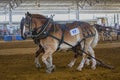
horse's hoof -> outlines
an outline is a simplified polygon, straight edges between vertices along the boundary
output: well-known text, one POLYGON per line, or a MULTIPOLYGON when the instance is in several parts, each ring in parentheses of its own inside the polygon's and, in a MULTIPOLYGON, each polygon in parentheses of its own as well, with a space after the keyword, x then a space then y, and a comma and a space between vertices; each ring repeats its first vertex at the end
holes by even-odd
POLYGON ((85 64, 88 66, 90 65, 90 60, 86 60, 85 64))
POLYGON ((94 70, 97 68, 95 66, 91 66, 91 69, 94 70))
POLYGON ((52 67, 47 68, 46 72, 49 73, 53 72, 54 70, 55 72, 55 65, 50 66, 52 67))
POLYGON ((90 64, 90 62, 86 61, 85 63, 88 67, 90 64))
POLYGON ((86 62, 85 64, 88 66, 91 64, 86 62))
POLYGON ((56 68, 56 66, 54 64, 52 67, 52 72, 54 72, 56 68))
POLYGON ((79 68, 75 69, 78 71, 82 71, 82 68, 77 67, 79 68))
POLYGON ((71 64, 72 63, 68 64, 68 67, 72 68, 74 66, 71 64))
POLYGON ((47 69, 46 72, 47 73, 49 73, 50 75, 51 71, 47 69))
POLYGON ((41 65, 40 64, 36 64, 36 68, 39 68, 37 69, 41 68, 41 65))

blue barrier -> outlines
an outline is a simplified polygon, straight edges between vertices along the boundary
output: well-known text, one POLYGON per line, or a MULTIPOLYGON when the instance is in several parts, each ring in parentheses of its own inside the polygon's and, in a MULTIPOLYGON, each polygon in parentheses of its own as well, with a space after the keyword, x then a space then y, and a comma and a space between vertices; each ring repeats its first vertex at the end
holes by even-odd
POLYGON ((23 40, 21 36, 20 35, 16 35, 16 40, 23 40))
POLYGON ((12 41, 12 36, 8 35, 5 35, 4 37, 4 41, 12 41))

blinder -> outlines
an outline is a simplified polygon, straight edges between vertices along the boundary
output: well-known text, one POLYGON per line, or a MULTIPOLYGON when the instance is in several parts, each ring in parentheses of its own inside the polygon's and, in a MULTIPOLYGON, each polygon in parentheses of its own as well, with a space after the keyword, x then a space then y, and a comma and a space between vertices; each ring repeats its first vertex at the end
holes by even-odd
POLYGON ((27 34, 25 33, 23 33, 25 21, 25 20, 24 16, 21 20, 20 24, 21 34, 22 39, 25 40, 27 36, 27 34), (24 35, 24 36, 23 37, 23 35, 24 35))
POLYGON ((25 19, 25 26, 30 29, 29 30, 29 32, 31 28, 32 18, 30 15, 28 18, 28 15, 25 19))

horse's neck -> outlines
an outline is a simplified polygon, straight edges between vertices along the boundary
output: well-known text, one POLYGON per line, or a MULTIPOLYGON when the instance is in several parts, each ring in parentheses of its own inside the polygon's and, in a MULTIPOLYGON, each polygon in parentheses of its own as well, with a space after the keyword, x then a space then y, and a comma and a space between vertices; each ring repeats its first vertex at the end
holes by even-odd
POLYGON ((55 33, 60 31, 60 29, 59 24, 53 24, 55 23, 51 24, 50 25, 49 31, 52 33, 55 33))

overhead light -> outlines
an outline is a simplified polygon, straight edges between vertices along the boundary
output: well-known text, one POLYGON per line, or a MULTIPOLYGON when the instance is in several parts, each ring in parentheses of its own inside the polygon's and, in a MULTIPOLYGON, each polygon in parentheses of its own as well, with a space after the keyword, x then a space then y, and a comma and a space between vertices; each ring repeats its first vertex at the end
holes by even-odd
POLYGON ((78 6, 83 9, 85 6, 92 6, 100 2, 100 0, 81 0, 78 2, 78 6))
POLYGON ((40 7, 40 1, 38 0, 36 0, 36 3, 37 7, 40 7))

